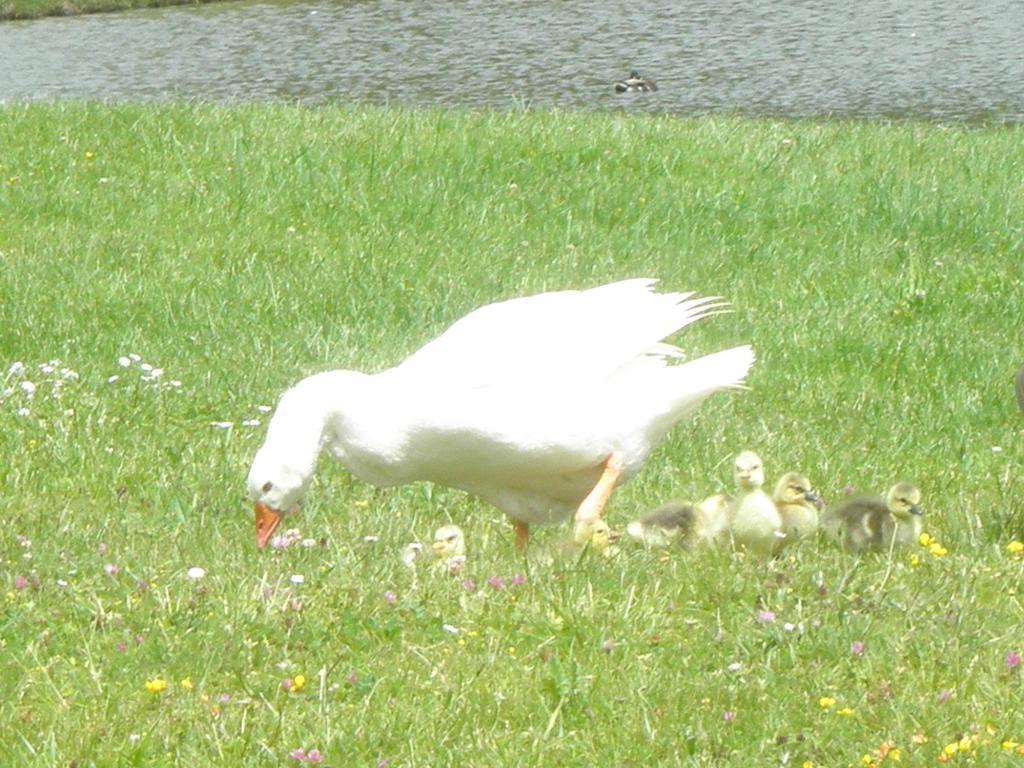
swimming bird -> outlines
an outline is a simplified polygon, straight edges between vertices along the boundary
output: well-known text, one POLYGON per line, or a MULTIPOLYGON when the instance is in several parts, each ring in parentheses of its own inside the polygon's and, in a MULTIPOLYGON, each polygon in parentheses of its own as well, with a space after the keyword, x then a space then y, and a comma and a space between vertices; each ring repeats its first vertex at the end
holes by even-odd
POLYGON ((778 547, 789 546, 814 535, 818 530, 819 516, 816 504, 820 502, 820 497, 812 491, 809 480, 803 474, 791 472, 782 476, 774 488, 773 499, 781 519, 781 531, 784 536, 778 543, 778 547))
POLYGON ((752 451, 743 451, 734 459, 734 478, 737 488, 737 494, 730 504, 729 513, 730 529, 734 545, 766 559, 772 554, 782 536, 782 521, 775 503, 763 490, 764 478, 763 464, 759 456, 752 451))
POLYGON ((473 311, 395 367, 372 375, 348 370, 328 371, 304 378, 281 396, 248 473, 247 487, 254 504, 257 546, 263 547, 286 511, 296 506, 308 488, 322 447, 360 480, 383 487, 425 480, 466 491, 494 505, 512 519, 518 549, 526 548, 530 524, 551 524, 575 515, 576 524, 598 520, 614 487, 637 474, 650 452, 676 423, 715 391, 739 387, 754 359, 750 346, 740 346, 681 363, 683 352, 662 340, 700 318, 717 313, 724 305, 716 298, 694 298, 688 293, 656 293, 651 279, 629 279, 586 290, 550 292, 491 304, 473 311))
POLYGON ((906 546, 917 542, 923 526, 919 489, 908 482, 898 482, 887 491, 885 498, 873 496, 859 496, 853 497, 826 511, 822 516, 821 525, 828 535, 850 552, 860 552, 868 550, 888 551, 895 546, 906 546))
POLYGON ((648 78, 642 78, 637 71, 633 70, 628 78, 615 83, 614 89, 616 93, 639 92, 650 92, 658 90, 655 82, 648 78))

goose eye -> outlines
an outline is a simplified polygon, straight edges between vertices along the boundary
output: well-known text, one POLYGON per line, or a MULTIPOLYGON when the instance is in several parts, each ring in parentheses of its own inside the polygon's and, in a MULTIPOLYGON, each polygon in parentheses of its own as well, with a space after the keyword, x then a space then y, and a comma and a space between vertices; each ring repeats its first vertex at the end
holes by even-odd
POLYGON ((261 489, 263 493, 268 493, 273 489, 273 485, 271 481, 266 481, 261 489))

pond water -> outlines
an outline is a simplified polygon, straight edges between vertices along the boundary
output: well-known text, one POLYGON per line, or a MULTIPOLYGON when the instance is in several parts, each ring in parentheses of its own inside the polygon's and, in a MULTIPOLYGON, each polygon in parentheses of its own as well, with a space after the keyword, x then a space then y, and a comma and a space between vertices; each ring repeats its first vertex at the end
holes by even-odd
POLYGON ((728 112, 756 115, 924 118, 945 121, 1022 121, 1024 110, 1024 3, 1019 0, 860 0, 856 3, 806 0, 632 0, 627 3, 602 0, 316 0, 312 2, 239 2, 0 23, 0 101, 74 98, 333 101, 499 107, 521 104, 593 109, 637 109, 684 114, 728 112), (635 69, 658 82, 657 93, 616 95, 612 84, 635 69))

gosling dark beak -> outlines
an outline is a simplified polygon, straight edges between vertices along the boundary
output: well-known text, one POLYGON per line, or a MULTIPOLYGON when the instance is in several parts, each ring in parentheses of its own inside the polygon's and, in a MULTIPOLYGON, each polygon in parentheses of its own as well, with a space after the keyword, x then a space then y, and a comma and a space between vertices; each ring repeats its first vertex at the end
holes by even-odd
POLYGON ((264 548, 268 542, 271 536, 281 521, 282 515, 272 510, 265 505, 258 502, 254 504, 256 535, 256 544, 258 548, 264 548))
POLYGON ((822 497, 812 491, 807 491, 804 495, 805 499, 812 504, 820 511, 824 508, 824 501, 822 497))
POLYGON ((916 505, 911 505, 910 510, 911 514, 920 516, 923 515, 923 512, 918 505, 914 504, 916 505))

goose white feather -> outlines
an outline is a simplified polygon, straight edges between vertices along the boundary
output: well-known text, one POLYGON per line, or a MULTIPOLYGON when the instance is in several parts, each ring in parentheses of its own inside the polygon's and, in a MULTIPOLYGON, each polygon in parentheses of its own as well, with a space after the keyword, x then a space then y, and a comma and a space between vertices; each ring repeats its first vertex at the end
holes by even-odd
POLYGON ((322 447, 359 479, 384 488, 414 481, 430 481, 470 492, 499 508, 520 525, 557 522, 573 514, 617 458, 608 486, 631 478, 668 430, 714 391, 739 386, 755 358, 749 346, 741 346, 682 363, 683 351, 663 341, 668 335, 722 308, 720 300, 679 293, 654 293, 652 279, 632 279, 585 290, 547 293, 490 304, 470 313, 396 367, 371 375, 350 371, 330 371, 305 378, 282 395, 249 471, 248 490, 257 507, 257 544, 266 540, 281 512, 296 506, 306 491, 322 447))

